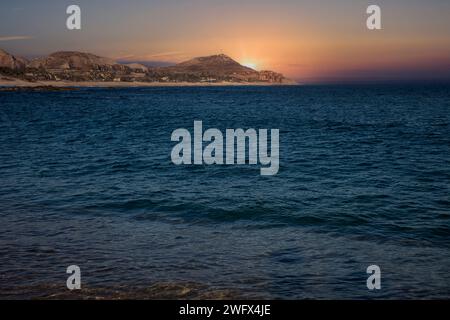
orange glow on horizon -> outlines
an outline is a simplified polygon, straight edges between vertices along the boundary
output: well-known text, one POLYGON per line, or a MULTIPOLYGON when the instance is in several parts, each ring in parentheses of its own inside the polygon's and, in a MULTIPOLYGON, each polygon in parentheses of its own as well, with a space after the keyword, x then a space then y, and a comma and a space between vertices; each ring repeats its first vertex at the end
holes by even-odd
POLYGON ((60 16, 50 14, 50 3, 41 5, 49 9, 42 11, 48 23, 38 23, 33 7, 24 5, 24 10, 11 11, 11 16, 0 20, 0 28, 11 33, 2 35, 1 48, 14 54, 31 57, 44 56, 57 51, 81 51, 129 62, 140 62, 156 66, 161 66, 179 63, 193 58, 218 54, 225 54, 244 65, 257 70, 269 70, 281 73, 287 77, 302 82, 317 82, 330 80, 362 79, 408 77, 419 79, 426 77, 450 78, 450 21, 447 17, 450 7, 450 1, 431 0, 426 3, 409 5, 406 0, 385 1, 381 10, 390 14, 382 14, 383 30, 371 31, 366 28, 366 3, 348 0, 336 1, 240 1, 236 0, 222 1, 201 0, 189 1, 153 1, 135 0, 132 4, 117 2, 107 10, 99 3, 90 1, 86 8, 90 16, 89 23, 81 31, 68 33, 65 28, 55 29, 50 26, 61 24, 60 16), (7 41, 20 34, 25 36, 23 40, 7 41), (12 28, 14 21, 20 21, 16 28, 12 28))
POLYGON ((250 60, 246 60, 242 62, 241 61, 241 65, 242 65, 246 67, 250 68, 254 70, 258 70, 258 65, 257 63, 250 60))

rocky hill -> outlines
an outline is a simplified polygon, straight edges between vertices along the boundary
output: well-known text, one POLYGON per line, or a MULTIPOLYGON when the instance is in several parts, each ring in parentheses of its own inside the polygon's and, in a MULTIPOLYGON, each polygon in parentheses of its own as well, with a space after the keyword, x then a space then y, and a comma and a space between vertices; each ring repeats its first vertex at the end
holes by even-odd
POLYGON ((168 70, 172 70, 176 72, 205 72, 219 75, 221 74, 225 75, 237 73, 246 74, 254 74, 258 72, 247 67, 241 65, 229 57, 223 54, 219 54, 221 55, 216 55, 204 57, 200 57, 184 62, 180 63, 173 67, 167 67, 168 70))
POLYGON ((280 84, 290 82, 281 74, 270 71, 257 71, 241 65, 229 57, 223 54, 197 58, 168 67, 149 68, 140 64, 120 64, 111 59, 88 53, 70 51, 53 53, 46 57, 34 59, 29 61, 11 55, 0 49, 0 74, 7 75, 13 75, 23 80, 32 81, 43 81, 47 80, 60 81, 100 81, 107 82, 111 81, 118 82, 188 82, 195 83, 199 82, 268 83, 280 84))
POLYGON ((1 49, 0 50, 0 68, 7 68, 13 70, 20 70, 25 69, 26 65, 27 67, 28 61, 25 59, 20 57, 16 57, 12 55, 1 49))
POLYGON ((109 68, 117 64, 114 61, 110 59, 97 56, 89 53, 75 52, 57 52, 45 57, 36 59, 29 61, 28 67, 33 68, 43 68, 49 70, 72 70, 89 71, 95 69, 109 68))
POLYGON ((177 79, 186 80, 186 78, 195 79, 198 81, 210 82, 219 81, 241 81, 250 82, 259 80, 259 73, 252 69, 241 65, 226 55, 221 54, 211 56, 194 58, 194 59, 169 67, 160 68, 156 70, 171 79, 177 79))

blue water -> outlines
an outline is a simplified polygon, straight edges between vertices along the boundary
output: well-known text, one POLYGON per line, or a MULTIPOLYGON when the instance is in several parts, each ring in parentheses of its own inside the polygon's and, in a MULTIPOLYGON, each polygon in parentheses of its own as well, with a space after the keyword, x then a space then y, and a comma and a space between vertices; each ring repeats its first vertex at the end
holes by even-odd
POLYGON ((199 283, 207 290, 232 290, 237 297, 276 298, 450 298, 450 86, 407 86, 349 86, 84 89, 66 92, 0 92, 0 296, 33 298, 28 289, 56 285, 65 291, 66 267, 75 264, 81 266, 83 286, 91 288, 150 286, 156 283, 199 283), (202 120, 204 128, 255 128, 280 129, 280 172, 274 177, 262 177, 258 166, 176 166, 171 163, 171 132, 179 127, 192 130, 194 120, 202 120), (368 291, 366 268, 373 263, 381 267, 382 290, 368 291))

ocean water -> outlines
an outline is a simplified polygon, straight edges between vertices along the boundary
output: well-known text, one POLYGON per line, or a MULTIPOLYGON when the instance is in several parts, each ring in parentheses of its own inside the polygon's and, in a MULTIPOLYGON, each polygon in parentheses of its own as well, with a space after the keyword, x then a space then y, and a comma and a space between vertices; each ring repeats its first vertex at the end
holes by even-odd
POLYGON ((67 266, 75 264, 81 267, 83 289, 79 295, 96 294, 97 290, 121 292, 122 297, 179 297, 216 297, 289 299, 308 298, 376 299, 381 298, 450 298, 450 86, 405 86, 196 87, 176 88, 85 89, 63 92, 0 92, 0 298, 34 298, 66 293, 67 266), (194 120, 201 120, 205 128, 263 128, 280 130, 280 170, 277 176, 262 177, 258 166, 176 166, 171 163, 171 132, 179 127, 192 130, 194 120), (368 291, 366 267, 374 264, 381 268, 381 290, 368 291))

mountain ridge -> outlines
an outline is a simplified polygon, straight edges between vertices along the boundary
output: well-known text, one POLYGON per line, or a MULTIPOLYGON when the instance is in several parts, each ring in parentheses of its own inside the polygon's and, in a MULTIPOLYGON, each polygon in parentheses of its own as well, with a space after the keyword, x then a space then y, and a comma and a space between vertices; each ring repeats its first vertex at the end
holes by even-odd
POLYGON ((45 57, 39 58, 34 59, 29 62, 28 67, 33 68, 38 68, 42 67, 52 69, 75 69, 86 70, 90 68, 95 65, 112 65, 116 64, 112 59, 101 57, 93 54, 81 52, 73 51, 59 51, 51 54, 45 57))
POLYGON ((243 66, 229 56, 222 54, 200 57, 196 57, 172 66, 154 67, 148 67, 141 64, 131 63, 118 63, 112 59, 99 56, 91 53, 75 51, 58 51, 43 57, 33 59, 29 61, 19 57, 15 57, 0 48, 0 74, 14 76, 27 81, 39 81, 106 82, 110 81, 117 82, 169 82, 173 83, 184 82, 193 83, 202 82, 263 83, 274 84, 293 83, 281 74, 271 71, 259 71, 243 66))

